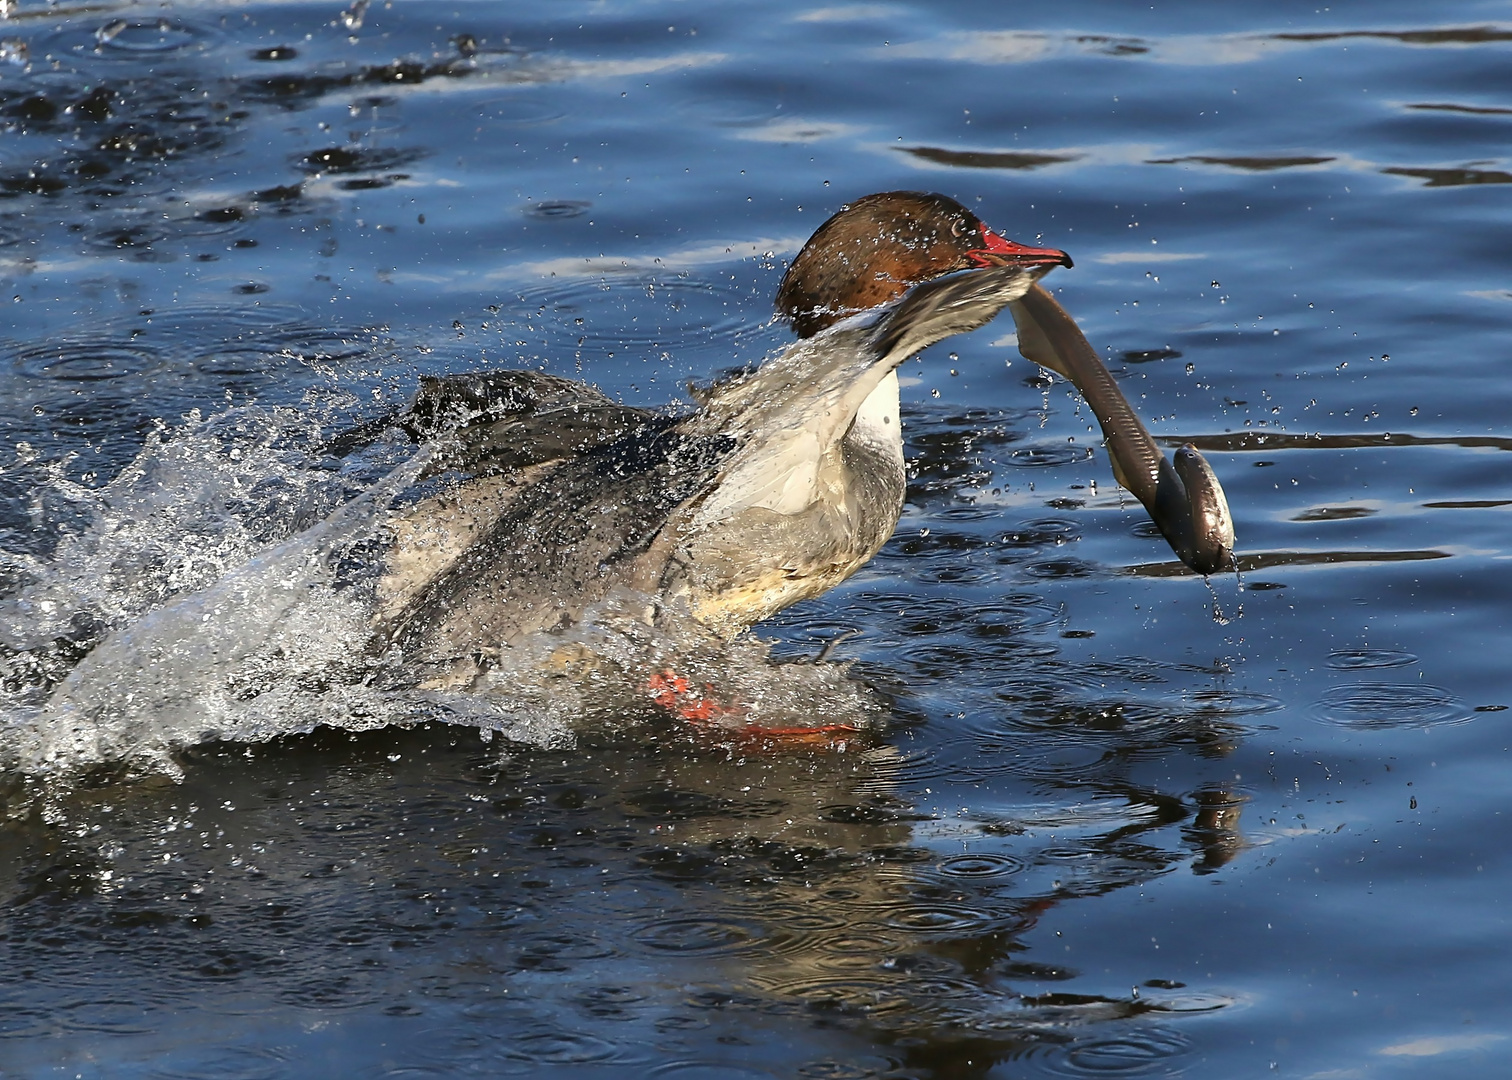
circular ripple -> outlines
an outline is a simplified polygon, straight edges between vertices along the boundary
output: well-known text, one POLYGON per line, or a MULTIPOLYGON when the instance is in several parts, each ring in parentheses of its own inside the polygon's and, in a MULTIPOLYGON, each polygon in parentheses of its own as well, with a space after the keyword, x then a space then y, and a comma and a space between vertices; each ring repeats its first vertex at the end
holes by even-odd
POLYGON ((1284 702, 1276 697, 1258 692, 1210 689, 1193 692, 1188 699, 1196 704, 1204 715, 1215 713, 1224 716, 1244 716, 1271 712, 1284 708, 1284 702))
POLYGON ((615 1055, 617 1049, 613 1044, 590 1035, 554 1030, 511 1036, 504 1052, 510 1057, 534 1063, 558 1065, 565 1064, 582 1064, 603 1061, 615 1055))
POLYGON ((916 672, 931 678, 984 688, 991 686, 1003 676, 1008 665, 1048 660, 1059 652, 1053 643, 1020 637, 995 637, 973 634, 977 639, 967 648, 954 648, 944 645, 920 646, 901 649, 898 653, 898 661, 914 667, 916 672))
POLYGON ((993 921, 984 913, 962 905, 943 903, 926 903, 912 905, 890 913, 885 921, 887 926, 919 933, 935 934, 946 933, 953 935, 982 932, 993 921))
POLYGON ((194 51, 204 47, 208 33, 194 24, 163 18, 164 19, 134 21, 121 19, 110 21, 96 30, 94 36, 96 51, 102 57, 120 59, 147 58, 156 59, 166 56, 194 51))
POLYGON ((1023 633, 1055 622, 1062 616, 1061 607, 1033 594, 1014 594, 1003 596, 998 604, 974 605, 964 611, 959 597, 886 594, 876 593, 867 598, 871 608, 887 615, 892 631, 906 637, 927 637, 964 630, 978 637, 1002 637, 1023 633))
POLYGON ((722 1060, 717 1062, 684 1061, 671 1063, 655 1070, 650 1075, 660 1080, 777 1080, 781 1074, 750 1066, 734 1065, 722 1060))
POLYGON ((945 860, 939 865, 942 873, 952 876, 970 878, 982 878, 1004 876, 1018 872, 1023 869, 1023 865, 1019 860, 1004 855, 988 853, 959 855, 945 860))
POLYGON ((246 213, 239 207, 232 205, 223 205, 203 209, 175 219, 172 223, 172 231, 175 239, 190 238, 199 239, 224 235, 241 230, 246 220, 246 213))
POLYGON ((1369 730, 1401 728, 1417 728, 1462 722, 1470 718, 1471 713, 1447 691, 1436 686, 1419 684, 1362 684, 1330 687, 1314 706, 1317 718, 1337 726, 1369 730))
POLYGON ((775 985, 771 989, 782 996, 802 1001, 811 1008, 827 1011, 864 1012, 869 1018, 900 1009, 911 1009, 912 1004, 904 995, 898 981, 884 977, 871 977, 858 975, 811 978, 797 982, 775 985))
POLYGON ((584 200, 555 200, 533 204, 524 211, 527 216, 543 220, 552 220, 578 217, 587 213, 592 204, 584 200))
POLYGON ((238 347, 226 349, 218 349, 194 361, 194 368, 202 374, 222 379, 259 382, 272 379, 274 374, 272 368, 275 355, 268 350, 254 347, 238 347))
POLYGON ((1050 559, 1029 564, 1024 567, 1025 574, 1042 579, 1066 579, 1096 576, 1104 572, 1102 567, 1095 563, 1077 559, 1050 559))
POLYGON ((959 1000, 981 998, 982 988, 966 978, 949 978, 940 976, 921 978, 914 978, 900 984, 900 988, 913 1000, 934 1003, 949 999, 959 1000))
POLYGON ((813 934, 821 931, 839 929, 847 925, 846 921, 840 914, 833 912, 772 910, 768 908, 768 917, 771 922, 786 931, 800 931, 813 934))
POLYGON ((79 1032, 93 1032, 118 1035, 144 1034, 153 1030, 155 1026, 139 1001, 105 1000, 78 1002, 58 1009, 57 1020, 66 1029, 79 1032))
POLYGON ((765 323, 764 299, 759 307, 750 292, 730 284, 692 278, 666 280, 633 275, 567 281, 560 278, 517 294, 520 301, 535 311, 535 333, 546 332, 548 347, 602 350, 674 350, 678 347, 736 338, 759 331, 765 323))
POLYGON ((508 97, 484 102, 478 107, 483 116, 496 125, 518 127, 525 127, 556 122, 569 115, 556 105, 542 99, 512 95, 508 97))
POLYGON ((136 62, 150 64, 204 51, 218 36, 209 28, 179 19, 158 19, 113 19, 94 25, 76 23, 39 37, 32 42, 32 55, 70 53, 82 59, 120 63, 136 62))
POLYGON ((1074 522, 1064 519, 1050 518, 1026 522, 1001 535, 997 541, 1000 547, 1015 548, 1036 548, 1046 546, 1056 546, 1079 540, 1080 535, 1074 522))
POLYGON ((1236 999, 1230 996, 1200 991, 1189 991, 1176 995, 1160 998, 1158 1004, 1161 1011, 1172 1013, 1195 1013, 1212 1012, 1236 1004, 1236 999))
POLYGON ((956 584, 979 584, 991 576, 990 571, 985 567, 962 562, 957 554, 952 553, 947 556, 932 559, 916 561, 913 577, 920 582, 933 585, 956 584))
POLYGON ((997 521, 1002 515, 999 507, 988 505, 964 505, 946 507, 933 512, 930 516, 938 520, 953 522, 997 521))
POLYGON ((899 651, 899 659, 917 673, 934 678, 952 678, 971 670, 979 658, 974 647, 938 642, 912 645, 899 651))
POLYGON ((163 365, 163 359, 152 349, 95 341, 64 342, 23 348, 13 355, 12 366, 19 375, 41 380, 73 383, 102 381, 156 373, 163 365))
POLYGON ((993 772, 1006 772, 1023 777, 1048 780, 1086 777, 1102 767, 1110 754, 1102 745, 1073 738, 1058 739, 1048 745, 1035 745, 1020 735, 1001 740, 984 741, 979 747, 979 753, 993 756, 979 764, 993 772))
POLYGON ((857 1062, 844 1062, 833 1060, 819 1060, 800 1066, 797 1070, 797 1075, 808 1080, 866 1080, 880 1075, 879 1069, 857 1062))
POLYGON ((634 939, 644 946, 658 951, 701 955, 734 953, 760 944, 761 933, 739 922, 713 919, 683 918, 654 922, 633 934, 634 939))
POLYGON ((556 960, 588 960, 603 959, 614 955, 614 949, 594 938, 567 934, 541 936, 528 939, 521 946, 522 955, 533 957, 546 957, 556 960))
POLYGON ((165 239, 169 234, 164 227, 155 223, 121 222, 112 224, 92 234, 88 242, 94 248, 108 252, 134 252, 149 255, 152 245, 165 239))
POLYGON ((1354 649, 1352 650, 1337 650, 1328 654, 1327 667, 1343 670, 1385 668, 1409 666, 1418 663, 1418 656, 1402 650, 1376 649, 1354 649))
POLYGON ((277 996, 281 1002, 295 1007, 328 1010, 354 1008, 371 1005, 379 1000, 378 994, 370 988, 356 985, 350 977, 333 975, 328 977, 318 977, 280 992, 277 996))
POLYGON ((1006 459, 1005 464, 1020 467, 1058 467, 1086 460, 1094 455, 1090 447, 1067 443, 1041 443, 1027 446, 1015 448, 1006 459))
POLYGON ((267 1048, 239 1047, 219 1047, 185 1055, 176 1055, 172 1064, 153 1069, 148 1075, 156 1080, 197 1080, 204 1077, 214 1077, 220 1080, 271 1080, 287 1074, 288 1064, 277 1051, 267 1048))
POLYGON ((1067 1046, 1053 1048, 1047 1056, 1047 1064, 1057 1074, 1075 1077, 1118 1077, 1146 1075, 1157 1072, 1167 1073, 1171 1059, 1187 1053, 1190 1048, 1189 1041, 1178 1033, 1158 1028, 1149 1028, 1120 1035, 1077 1041, 1067 1046))
POLYGON ((823 938, 818 944, 819 951, 826 957, 825 965, 837 967, 854 967, 857 963, 872 964, 879 958, 898 948, 899 939, 895 937, 852 932, 845 934, 823 938))

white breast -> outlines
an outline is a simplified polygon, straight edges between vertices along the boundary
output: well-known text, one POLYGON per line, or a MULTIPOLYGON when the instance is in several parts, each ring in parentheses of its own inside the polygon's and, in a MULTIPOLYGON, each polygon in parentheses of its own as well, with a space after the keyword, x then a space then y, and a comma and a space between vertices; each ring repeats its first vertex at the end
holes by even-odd
POLYGON ((901 467, 903 456, 900 417, 900 392, 896 371, 890 371, 863 403, 857 412, 850 436, 891 453, 901 467))

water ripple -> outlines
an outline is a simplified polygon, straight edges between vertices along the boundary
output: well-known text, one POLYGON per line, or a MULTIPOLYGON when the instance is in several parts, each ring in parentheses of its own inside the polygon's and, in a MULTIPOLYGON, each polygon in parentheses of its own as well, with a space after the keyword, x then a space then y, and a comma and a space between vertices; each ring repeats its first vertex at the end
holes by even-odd
POLYGON ((995 760, 981 763, 993 772, 1004 772, 1037 780, 1072 779, 1085 777, 1098 771, 1109 758, 1109 750, 1098 743, 1063 736, 1046 745, 1032 744, 1020 737, 1008 737, 979 743, 978 750, 982 755, 994 755, 995 760))
POLYGON ((476 106, 478 113, 491 123, 506 127, 530 127, 558 122, 569 115, 559 104, 542 99, 521 95, 510 95, 506 97, 485 101, 476 106))
POLYGON ((808 1080, 866 1080, 882 1075, 879 1070, 889 1067, 885 1064, 874 1067, 855 1061, 842 1062, 831 1059, 808 1062, 797 1069, 795 1074, 808 1080))
POLYGON ((1047 546, 1057 546, 1081 539, 1075 521, 1061 518, 1046 518, 1024 522, 998 538, 998 546, 1008 548, 1037 548, 1047 546))
POLYGON ((735 953, 761 945, 765 936, 765 930, 737 921, 709 918, 674 918, 653 921, 631 935, 633 939, 648 948, 661 952, 703 955, 735 953))
POLYGON ((540 220, 555 220, 579 217, 585 214, 593 204, 586 200, 555 200, 534 203, 523 211, 526 216, 540 220))
POLYGON ((1315 716, 1322 721, 1344 727, 1366 730, 1378 730, 1398 728, 1418 728, 1463 722, 1471 718, 1471 712, 1446 690, 1432 684, 1365 684, 1336 686, 1328 689, 1314 705, 1315 716))
POLYGON ((899 938, 873 933, 852 932, 824 937, 817 944, 818 951, 823 954, 822 964, 828 968, 844 969, 869 968, 876 963, 877 958, 896 950, 899 946, 899 938))
POLYGON ((97 340, 80 341, 39 344, 18 349, 12 354, 14 370, 22 376, 42 380, 70 383, 86 383, 152 374, 162 369, 165 361, 155 348, 97 340))
POLYGON ((214 1078, 218 1080, 271 1080, 288 1074, 288 1063, 276 1049, 260 1047, 229 1046, 212 1048, 201 1051, 174 1055, 175 1061, 152 1069, 147 1075, 158 1080, 197 1080, 201 1078, 214 1078))
POLYGON ((1285 703, 1280 697, 1259 692, 1222 689, 1215 688, 1196 691, 1187 695, 1187 699, 1194 704, 1199 715, 1206 717, 1239 717, 1274 712, 1284 707, 1285 703))
POLYGON ((133 59, 145 57, 156 59, 193 50, 204 45, 208 35, 206 30, 192 23, 161 18, 141 21, 115 20, 101 27, 95 34, 101 56, 133 59))
POLYGON ((988 914, 968 906, 944 902, 917 902, 889 913, 884 922, 890 927, 915 933, 931 935, 942 934, 952 937, 985 932, 999 920, 988 914))
POLYGON ((1040 579, 1057 580, 1088 577, 1106 574, 1106 569, 1095 562, 1078 559, 1051 559, 1028 564, 1024 568, 1024 574, 1040 579))
POLYGON ((949 876, 979 879, 982 878, 1001 877, 1020 872, 1025 866, 1020 860, 1005 855, 990 853, 975 853, 956 856, 942 861, 940 865, 941 872, 949 876))
POLYGON ((77 1032, 96 1032, 116 1035, 148 1033, 155 1028, 149 1011, 144 1009, 140 1002, 133 1000, 98 999, 78 1002, 61 1006, 58 1011, 57 1020, 64 1028, 77 1032))
POLYGON ((550 282, 518 292, 518 302, 534 311, 533 325, 512 327, 510 332, 545 333, 545 346, 559 351, 575 348, 605 353, 663 351, 674 355, 678 349, 706 348, 713 342, 732 341, 760 331, 759 320, 752 320, 753 301, 749 292, 730 283, 691 278, 659 278, 630 272, 619 275, 572 279, 554 278, 550 282))
POLYGON ((614 1056, 618 1050, 614 1044, 587 1034, 557 1030, 542 1030, 511 1036, 504 1051, 510 1057, 541 1065, 564 1065, 602 1062, 614 1056))
POLYGON ((1327 658, 1327 667, 1341 670, 1383 668, 1410 666, 1418 663, 1418 656, 1402 650, 1380 649, 1353 649, 1332 651, 1327 658))
POLYGON ((1091 447, 1070 443, 1040 443, 1016 448, 1003 460, 1005 464, 1020 467, 1058 467, 1086 460, 1094 456, 1091 447))
POLYGON ((803 1002, 812 1010, 828 1012, 863 1012, 871 1019, 890 1012, 910 1009, 911 1004, 898 981, 885 975, 865 976, 861 975, 849 976, 836 975, 805 978, 797 981, 780 983, 770 987, 776 994, 803 1002))
POLYGON ((724 1059, 707 1061, 685 1061, 673 1062, 655 1070, 649 1075, 659 1080, 781 1080, 782 1074, 753 1066, 735 1065, 724 1059))
POLYGON ((1118 1035, 1078 1041, 1066 1046, 1052 1048, 1046 1056, 1046 1064, 1054 1074, 1071 1077, 1132 1077, 1156 1074, 1171 1075, 1171 1059, 1187 1054, 1191 1049, 1190 1039, 1178 1033, 1164 1028, 1150 1027, 1118 1035))
POLYGON ((207 26, 177 18, 113 19, 93 27, 77 24, 42 37, 38 44, 54 52, 66 51, 82 58, 118 62, 160 62, 204 51, 216 43, 219 34, 207 26))

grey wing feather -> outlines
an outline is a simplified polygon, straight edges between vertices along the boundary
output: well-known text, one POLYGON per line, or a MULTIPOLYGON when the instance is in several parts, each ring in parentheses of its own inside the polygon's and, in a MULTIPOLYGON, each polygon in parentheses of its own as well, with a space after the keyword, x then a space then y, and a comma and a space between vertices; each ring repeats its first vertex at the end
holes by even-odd
POLYGON ((614 442, 561 464, 545 481, 523 491, 479 541, 433 582, 381 632, 381 639, 398 643, 405 652, 432 662, 465 653, 481 645, 510 643, 533 631, 552 629, 636 574, 635 558, 647 551, 675 509, 701 493, 735 445, 722 436, 700 437, 680 431, 674 421, 662 417, 637 427, 614 442))
POLYGON ((323 451, 342 457, 369 445, 397 427, 418 442, 437 444, 425 475, 454 470, 480 476, 503 474, 576 455, 619 438, 654 415, 648 411, 618 404, 591 386, 544 372, 516 370, 421 378, 419 391, 411 405, 339 432, 325 441, 323 451))
POLYGON ((574 456, 615 441, 653 416, 648 411, 614 403, 593 386, 537 371, 518 370, 423 378, 414 404, 401 424, 416 440, 442 439, 443 444, 431 472, 453 469, 480 476, 510 473, 545 462, 574 456))

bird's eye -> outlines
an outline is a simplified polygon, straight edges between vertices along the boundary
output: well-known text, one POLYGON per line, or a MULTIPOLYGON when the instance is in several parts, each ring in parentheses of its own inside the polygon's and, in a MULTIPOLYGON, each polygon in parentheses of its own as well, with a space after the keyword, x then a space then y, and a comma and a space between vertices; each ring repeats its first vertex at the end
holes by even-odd
POLYGON ((964 223, 959 220, 954 220, 951 225, 951 229, 953 236, 958 237, 962 236, 965 230, 964 223))

